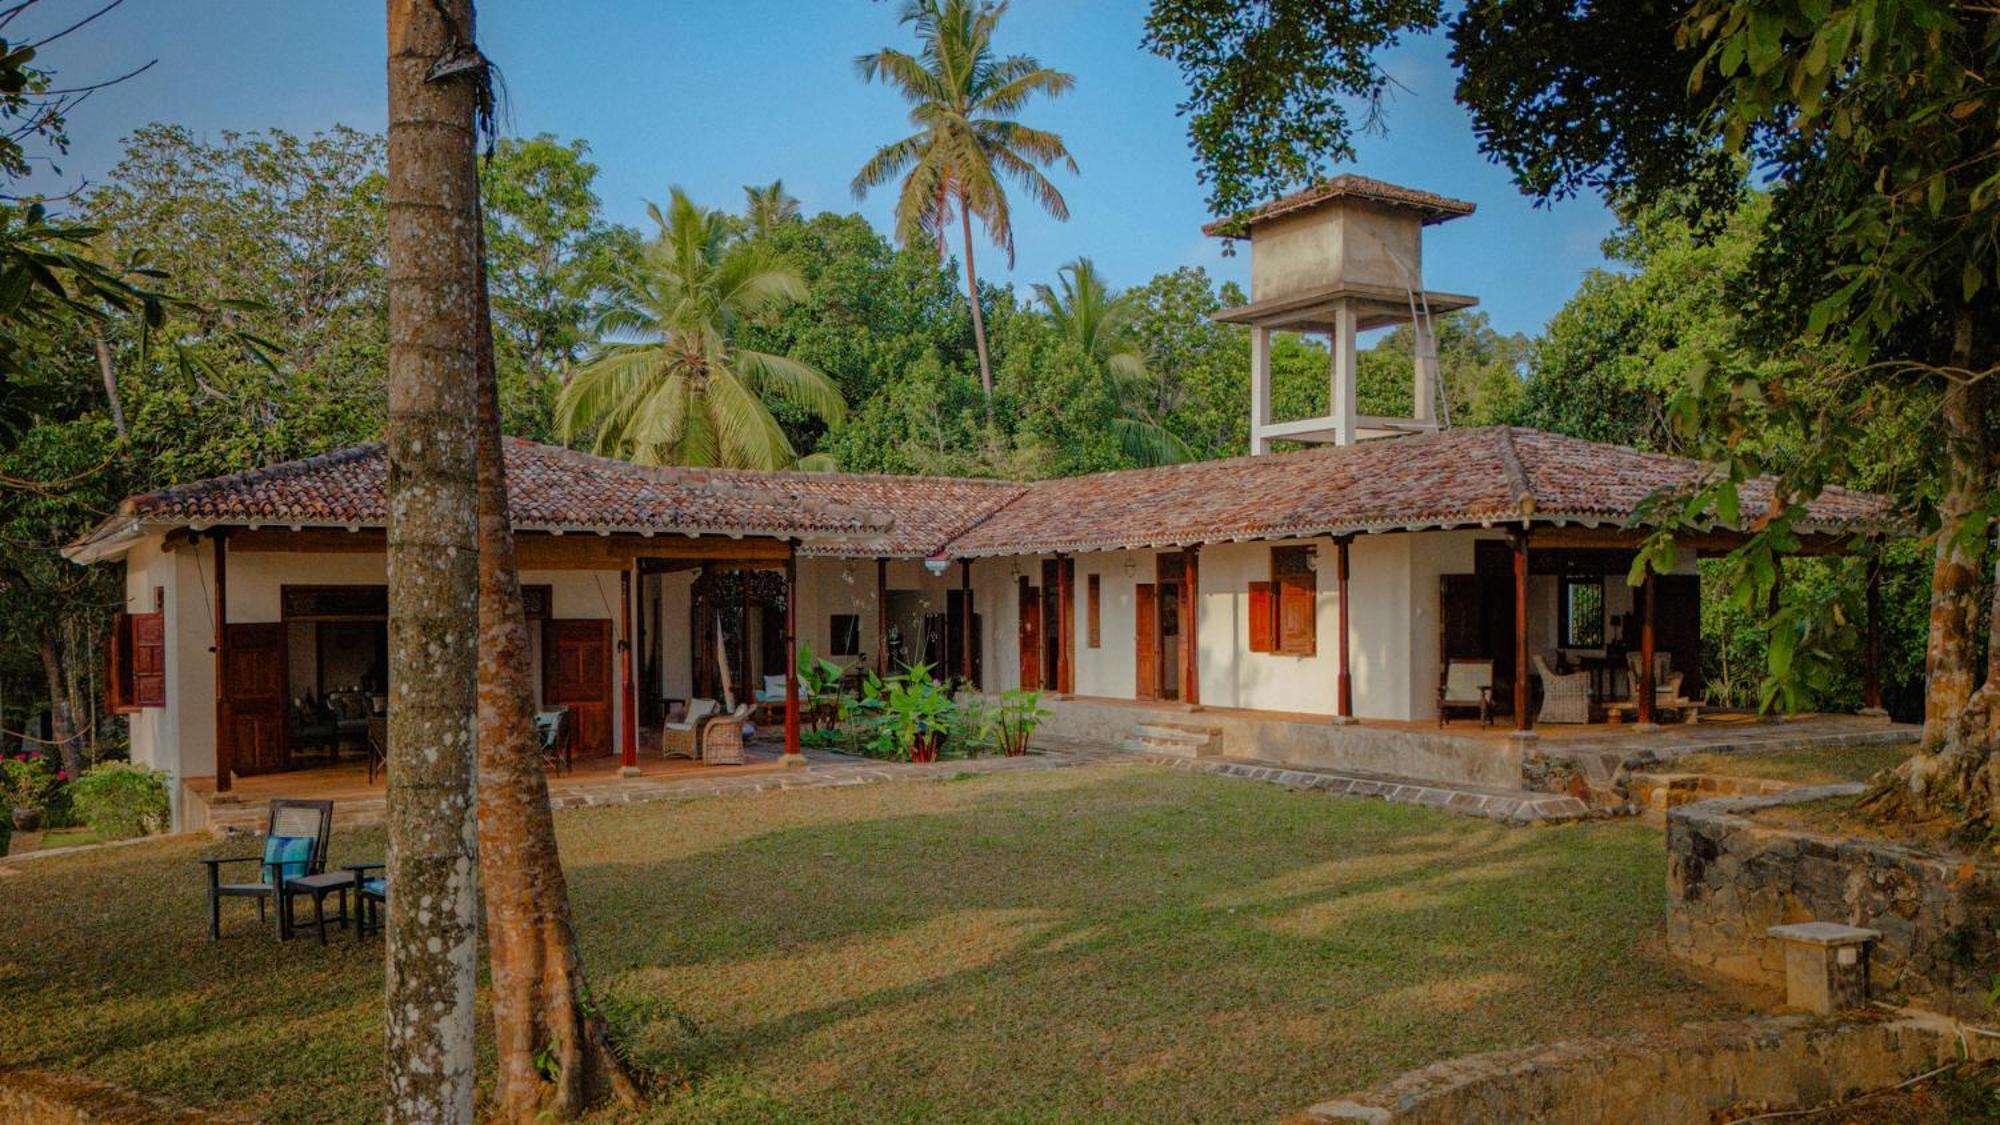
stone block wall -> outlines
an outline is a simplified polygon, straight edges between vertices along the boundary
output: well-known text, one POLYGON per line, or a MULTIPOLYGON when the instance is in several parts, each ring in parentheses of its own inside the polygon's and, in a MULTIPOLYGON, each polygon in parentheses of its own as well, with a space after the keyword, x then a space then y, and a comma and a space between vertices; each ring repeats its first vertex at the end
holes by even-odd
POLYGON ((1776 796, 1723 799, 1681 806, 1668 812, 1667 941, 1670 952, 1708 972, 1783 987, 1784 951, 1766 932, 1772 925, 1825 920, 1873 928, 1885 934, 1870 955, 1871 993, 1975 1021, 1997 1017, 1988 999, 1995 972, 2000 972, 2000 865, 1945 858, 1890 843, 1820 835, 1759 824, 1753 815, 1758 809, 1860 792, 1862 785, 1804 787, 1776 796))

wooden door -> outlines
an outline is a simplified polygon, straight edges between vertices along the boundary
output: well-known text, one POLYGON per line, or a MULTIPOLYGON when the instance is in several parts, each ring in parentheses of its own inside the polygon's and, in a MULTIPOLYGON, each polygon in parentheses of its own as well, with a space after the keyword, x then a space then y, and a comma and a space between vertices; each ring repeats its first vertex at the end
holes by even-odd
POLYGON ((1040 591, 1030 585, 1026 576, 1019 578, 1019 605, 1018 640, 1021 690, 1033 691, 1042 689, 1041 666, 1042 626, 1040 591))
POLYGON ((1135 658, 1136 668, 1135 699, 1154 700, 1158 693, 1158 641, 1156 586, 1151 583, 1140 583, 1135 586, 1135 658))
POLYGON ((289 765, 287 729, 288 653, 286 625, 279 623, 229 624, 224 665, 223 715, 220 737, 228 741, 228 754, 235 774, 258 774, 286 769, 289 765))
POLYGON ((544 626, 543 699, 547 706, 568 708, 573 714, 579 754, 610 754, 611 750, 611 650, 612 622, 607 619, 549 619, 544 626))
MULTIPOLYGON (((1655 613, 1655 651, 1670 654, 1672 670, 1683 673, 1682 694, 1690 698, 1699 698, 1704 686, 1701 663, 1700 614, 1700 578, 1696 575, 1661 575, 1654 578, 1658 601, 1655 613)), ((1632 640, 1636 649, 1636 635, 1632 640)))

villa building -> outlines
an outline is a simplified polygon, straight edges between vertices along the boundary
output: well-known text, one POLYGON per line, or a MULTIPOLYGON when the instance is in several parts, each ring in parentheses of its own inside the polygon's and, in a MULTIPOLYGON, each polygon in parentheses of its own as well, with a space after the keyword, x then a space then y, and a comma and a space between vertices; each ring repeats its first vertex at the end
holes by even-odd
MULTIPOLYGON (((1690 695, 1700 693, 1699 558, 1742 541, 1731 527, 1682 538, 1678 565, 1635 589, 1627 581, 1649 496, 1691 488, 1710 470, 1695 461, 1517 428, 1452 428, 1442 415, 1429 315, 1473 300, 1423 290, 1419 270, 1422 226, 1471 212, 1470 204, 1347 176, 1261 211, 1226 233, 1252 239, 1252 303, 1221 316, 1251 326, 1252 456, 1036 482, 641 467, 515 439, 505 449, 540 702, 575 712, 582 751, 637 761, 641 736, 675 700, 736 694, 790 670, 795 645, 859 671, 922 661, 988 691, 1041 688, 1081 714, 1091 700, 1149 704, 1153 710, 1268 713, 1327 729, 1321 756, 1398 775, 1501 783, 1508 768, 1431 764, 1379 741, 1342 759, 1343 722, 1433 723, 1448 660, 1491 660, 1502 726, 1529 728, 1538 654, 1593 670, 1592 698, 1652 697, 1625 674, 1624 652, 1663 653, 1690 695), (1414 323, 1418 344, 1412 418, 1365 417, 1355 409, 1355 335, 1396 321, 1414 323), (1269 333, 1326 332, 1333 343, 1328 417, 1278 422, 1270 417, 1269 333), (1312 447, 1270 453, 1275 440, 1312 447)), ((387 697, 386 456, 376 444, 133 497, 66 552, 75 562, 122 561, 126 577, 113 694, 131 720, 132 758, 212 793, 241 776, 313 766, 387 697)), ((1882 498, 1829 488, 1800 526, 1808 552, 1839 551, 1885 527, 1882 498)), ((1751 483, 1742 510, 1768 506, 1769 485, 1751 483)))

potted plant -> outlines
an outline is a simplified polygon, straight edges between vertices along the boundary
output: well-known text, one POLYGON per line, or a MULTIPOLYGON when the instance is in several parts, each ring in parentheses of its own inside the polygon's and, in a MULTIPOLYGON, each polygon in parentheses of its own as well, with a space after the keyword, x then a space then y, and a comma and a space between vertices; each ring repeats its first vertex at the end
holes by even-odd
POLYGON ((998 704, 987 710, 987 720, 993 727, 1004 756, 1022 756, 1026 754, 1030 740, 1040 721, 1051 713, 1040 705, 1040 692, 1014 690, 1003 693, 998 704))
POLYGON ((17 754, 0 764, 0 778, 4 778, 4 790, 14 827, 23 831, 32 831, 40 828, 48 801, 55 787, 65 778, 43 754, 31 752, 17 754))

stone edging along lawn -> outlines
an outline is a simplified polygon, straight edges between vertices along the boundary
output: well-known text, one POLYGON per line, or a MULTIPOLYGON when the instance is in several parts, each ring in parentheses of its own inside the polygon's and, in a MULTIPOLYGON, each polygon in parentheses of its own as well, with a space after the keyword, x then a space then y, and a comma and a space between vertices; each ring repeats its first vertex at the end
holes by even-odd
POLYGON ((1747 1108, 1812 1109, 1849 1092, 1883 1089, 1957 1058, 1963 1042, 1973 1059, 1996 1057, 1994 1044, 1962 1036, 1953 1021, 1925 1012, 1904 1011, 1892 1016, 1865 1014, 1830 1020, 1798 1014, 1689 1025, 1668 1031, 1635 1036, 1563 1041, 1530 1048, 1464 1056, 1408 1072, 1372 1089, 1312 1106, 1298 1118, 1304 1122, 1380 1125, 1444 1125, 1455 1122, 1536 1120, 1671 1123, 1708 1120, 1718 1111, 1747 1108))

